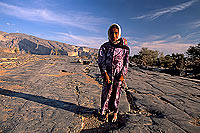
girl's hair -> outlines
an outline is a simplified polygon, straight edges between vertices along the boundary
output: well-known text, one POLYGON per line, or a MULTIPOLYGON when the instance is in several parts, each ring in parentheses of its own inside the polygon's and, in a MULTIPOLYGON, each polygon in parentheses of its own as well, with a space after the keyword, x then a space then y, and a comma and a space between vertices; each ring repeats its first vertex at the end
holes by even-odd
POLYGON ((114 28, 117 28, 119 30, 118 26, 116 25, 112 25, 110 28, 110 30, 114 28))

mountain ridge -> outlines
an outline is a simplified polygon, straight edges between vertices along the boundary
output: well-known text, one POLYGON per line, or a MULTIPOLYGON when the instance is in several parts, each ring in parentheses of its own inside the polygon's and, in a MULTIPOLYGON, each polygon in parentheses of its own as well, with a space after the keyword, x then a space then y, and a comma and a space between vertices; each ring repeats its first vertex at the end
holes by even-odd
POLYGON ((18 51, 28 53, 42 55, 58 55, 77 56, 84 57, 82 56, 93 57, 91 56, 97 54, 98 49, 86 47, 83 47, 72 45, 65 43, 52 40, 48 40, 40 38, 35 36, 22 33, 9 33, 1 31, 0 32, 0 47, 3 48, 17 49, 18 51))

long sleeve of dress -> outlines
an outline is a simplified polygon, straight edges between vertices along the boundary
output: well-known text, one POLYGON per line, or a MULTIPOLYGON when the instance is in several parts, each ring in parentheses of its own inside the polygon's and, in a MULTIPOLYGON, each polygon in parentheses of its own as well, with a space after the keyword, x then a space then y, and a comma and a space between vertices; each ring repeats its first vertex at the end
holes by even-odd
POLYGON ((98 65, 100 69, 100 70, 102 77, 106 69, 106 56, 105 47, 102 45, 99 50, 98 57, 98 65))
POLYGON ((128 71, 129 57, 129 50, 127 50, 125 51, 124 62, 124 67, 122 71, 122 75, 125 77, 128 71))

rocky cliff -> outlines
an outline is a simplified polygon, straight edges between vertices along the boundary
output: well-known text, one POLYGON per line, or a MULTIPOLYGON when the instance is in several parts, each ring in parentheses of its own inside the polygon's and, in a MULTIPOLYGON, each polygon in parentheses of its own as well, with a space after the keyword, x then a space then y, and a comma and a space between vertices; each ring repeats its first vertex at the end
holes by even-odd
POLYGON ((58 55, 77 56, 85 56, 92 57, 92 55, 96 54, 98 50, 96 49, 91 48, 74 46, 72 45, 56 41, 42 39, 37 37, 25 34, 19 33, 8 33, 0 31, 0 47, 5 48, 10 48, 12 52, 13 51, 15 52, 19 51, 27 53, 42 55, 58 55))

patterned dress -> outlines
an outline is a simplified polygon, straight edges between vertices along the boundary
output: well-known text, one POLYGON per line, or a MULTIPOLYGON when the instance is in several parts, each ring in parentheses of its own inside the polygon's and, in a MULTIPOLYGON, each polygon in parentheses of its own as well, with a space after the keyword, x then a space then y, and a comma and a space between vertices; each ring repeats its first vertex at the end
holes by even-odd
POLYGON ((101 114, 103 115, 108 111, 114 111, 114 113, 117 113, 118 112, 118 108, 121 92, 121 87, 122 81, 119 80, 122 74, 124 78, 128 70, 128 66, 129 50, 127 43, 127 40, 123 38, 121 38, 121 45, 115 44, 110 43, 112 42, 107 42, 102 45, 101 46, 99 50, 98 60, 98 64, 102 75, 102 78, 104 78, 103 87, 101 97, 101 114), (106 82, 105 77, 105 71, 107 72, 109 77, 111 81, 111 83, 106 82), (124 47, 125 45, 125 49, 124 47))

